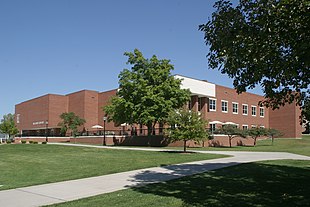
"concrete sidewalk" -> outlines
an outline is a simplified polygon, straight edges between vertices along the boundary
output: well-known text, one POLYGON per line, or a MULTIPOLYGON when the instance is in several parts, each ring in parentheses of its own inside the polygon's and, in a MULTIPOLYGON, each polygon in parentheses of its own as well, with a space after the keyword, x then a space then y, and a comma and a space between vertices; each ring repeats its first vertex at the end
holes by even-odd
MULTIPOLYGON (((310 160, 310 157, 288 153, 276 152, 257 152, 207 151, 198 151, 201 153, 206 153, 228 155, 233 156, 231 157, 186 163, 161 167, 156 167, 119 173, 101 176, 82 179, 40 185, 20 188, 9 190, 0 191, 0 206, 9 207, 22 207, 39 206, 64 202, 97 195, 111 192, 135 186, 165 181, 212 170, 244 163, 268 160, 291 159, 310 160)), ((163 149, 143 148, 133 148, 93 146, 87 145, 74 145, 72 146, 80 146, 117 149, 136 150, 161 151, 163 149)), ((68 146, 73 144, 64 144, 68 146)))

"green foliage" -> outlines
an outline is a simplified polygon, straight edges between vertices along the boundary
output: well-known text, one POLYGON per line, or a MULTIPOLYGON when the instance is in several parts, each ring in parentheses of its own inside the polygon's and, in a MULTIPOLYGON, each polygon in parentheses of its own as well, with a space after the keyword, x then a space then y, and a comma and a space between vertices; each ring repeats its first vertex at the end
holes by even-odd
POLYGON ((272 0, 256 0, 240 1, 235 8, 230 1, 222 0, 218 0, 215 4, 216 11, 212 14, 212 18, 205 24, 199 26, 199 30, 204 31, 206 44, 210 46, 210 51, 208 54, 209 66, 213 69, 218 69, 223 73, 234 79, 234 85, 238 92, 244 92, 248 88, 254 88, 257 84, 261 85, 264 91, 266 99, 262 104, 276 108, 288 102, 296 101, 301 105, 302 100, 309 98, 310 88, 310 74, 309 70, 310 60, 310 27, 309 0, 284 0, 280 1, 272 0))
POLYGON ((264 128, 252 128, 248 130, 247 133, 254 141, 254 147, 256 144, 257 138, 262 136, 266 136, 267 134, 267 130, 264 128))
POLYGON ((237 137, 241 137, 245 138, 247 134, 247 132, 236 127, 238 126, 235 125, 223 125, 223 127, 216 130, 215 130, 214 134, 223 134, 228 136, 229 142, 230 148, 231 146, 231 140, 237 137))
POLYGON ((112 120, 118 124, 124 123, 133 124, 142 124, 147 126, 150 135, 152 127, 154 127, 156 123, 165 123, 168 117, 168 114, 174 109, 182 107, 189 99, 189 90, 180 89, 181 80, 176 79, 171 75, 171 71, 175 68, 170 63, 170 61, 165 59, 160 60, 155 55, 148 59, 144 58, 142 53, 136 48, 133 53, 127 51, 124 55, 128 57, 128 64, 132 65, 131 70, 125 68, 119 75, 119 90, 116 97, 114 97, 110 100, 110 104, 103 108, 110 120, 112 120))
POLYGON ((37 141, 33 141, 33 144, 38 144, 38 142, 37 141))
POLYGON ((31 144, 35 141, 30 140, 29 143, 30 144, 31 144))
POLYGON ((278 137, 283 135, 282 132, 279 131, 275 129, 271 128, 270 128, 266 131, 266 135, 270 137, 271 137, 272 141, 272 146, 274 143, 274 137, 278 137))
POLYGON ((47 144, 47 142, 45 141, 43 141, 42 144, 47 144))
POLYGON ((22 145, 23 144, 26 144, 26 140, 21 140, 22 145))
POLYGON ((169 114, 168 123, 172 127, 167 130, 169 138, 173 141, 183 141, 184 143, 184 153, 186 150, 186 142, 190 140, 194 140, 199 142, 202 141, 206 140, 209 136, 209 135, 206 129, 207 123, 204 119, 202 119, 200 115, 199 116, 197 112, 190 111, 185 109, 179 109, 181 110, 177 110, 173 111, 169 114))
POLYGON ((0 127, 0 132, 5 133, 3 134, 8 134, 10 139, 12 137, 10 136, 16 135, 18 133, 18 129, 16 127, 14 119, 14 115, 9 113, 9 114, 3 116, 3 119, 1 120, 0 127))
POLYGON ((66 113, 62 113, 60 116, 60 117, 63 121, 58 124, 60 127, 61 125, 61 133, 65 135, 66 135, 67 131, 70 130, 71 130, 74 137, 77 136, 78 132, 78 127, 84 124, 86 121, 78 116, 73 112, 70 112, 66 113))
POLYGON ((8 139, 9 140, 6 140, 7 145, 8 144, 11 144, 12 142, 12 141, 8 139))
POLYGON ((301 115, 302 117, 302 122, 305 124, 306 128, 306 133, 308 133, 309 135, 310 131, 310 99, 306 99, 303 104, 302 109, 301 115))

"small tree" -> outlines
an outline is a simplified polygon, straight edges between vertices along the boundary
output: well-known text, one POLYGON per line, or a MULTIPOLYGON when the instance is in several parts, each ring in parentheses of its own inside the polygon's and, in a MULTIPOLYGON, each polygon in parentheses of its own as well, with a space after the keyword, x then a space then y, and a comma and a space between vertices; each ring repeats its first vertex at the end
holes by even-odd
POLYGON ((256 142, 258 137, 267 135, 267 130, 264 128, 252 128, 248 130, 248 134, 254 141, 254 146, 256 146, 256 142))
POLYGON ((246 132, 242 130, 241 130, 235 125, 224 125, 222 128, 215 130, 214 134, 223 134, 228 136, 229 141, 229 145, 231 148, 231 143, 232 139, 236 138, 237 137, 241 137, 245 138, 246 136, 246 132))
POLYGON ((79 126, 83 125, 86 121, 78 116, 73 112, 68 112, 70 113, 62 113, 60 116, 60 117, 63 121, 58 124, 58 126, 61 126, 61 133, 65 135, 66 135, 67 131, 70 130, 75 138, 77 135, 77 130, 79 126))
POLYGON ((168 135, 170 139, 174 142, 175 141, 183 141, 183 151, 186 152, 186 145, 187 141, 192 140, 198 141, 198 142, 206 140, 209 136, 209 135, 206 129, 207 123, 206 121, 202 119, 200 115, 199 116, 197 112, 193 112, 185 109, 182 109, 171 112, 168 119, 168 122, 171 126, 171 128, 167 129, 168 135))
POLYGON ((9 113, 9 114, 3 116, 3 119, 1 120, 0 127, 0 132, 4 133, 5 134, 9 135, 9 138, 11 138, 11 136, 16 135, 18 133, 18 129, 16 127, 14 119, 14 114, 9 113))
POLYGON ((274 143, 274 137, 277 137, 282 135, 283 134, 279 131, 275 129, 271 128, 269 128, 266 133, 267 135, 267 136, 271 137, 272 141, 272 146, 274 143))

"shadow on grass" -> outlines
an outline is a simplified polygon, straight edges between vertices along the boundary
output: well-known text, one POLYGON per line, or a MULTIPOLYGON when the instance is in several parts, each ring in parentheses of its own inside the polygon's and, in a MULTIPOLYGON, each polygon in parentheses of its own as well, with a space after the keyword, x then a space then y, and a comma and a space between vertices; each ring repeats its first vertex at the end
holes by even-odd
MULTIPOLYGON (((173 197, 182 200, 184 206, 247 206, 279 206, 283 207, 302 206, 310 206, 310 171, 309 167, 298 167, 286 166, 258 163, 249 163, 222 169, 192 176, 180 178, 162 183, 146 185, 139 187, 134 187, 133 190, 141 193, 150 194, 166 197, 173 197)), ((147 171, 134 177, 134 179, 142 183, 154 182, 158 181, 158 176, 163 177, 167 176, 153 172, 147 171)), ((167 166, 163 168, 174 171, 168 179, 178 178, 178 175, 186 173, 194 173, 190 168, 198 166, 189 166, 188 169, 176 166, 167 166)), ((294 161, 301 163, 308 161, 294 161)))

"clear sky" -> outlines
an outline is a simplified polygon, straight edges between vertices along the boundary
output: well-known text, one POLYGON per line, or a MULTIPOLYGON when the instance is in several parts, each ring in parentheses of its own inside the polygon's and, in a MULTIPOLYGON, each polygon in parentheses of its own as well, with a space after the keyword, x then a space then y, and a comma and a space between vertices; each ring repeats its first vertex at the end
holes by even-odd
MULTIPOLYGON (((15 104, 49 93, 58 94, 66 94, 85 89, 100 91, 110 90, 118 87, 118 75, 122 69, 131 67, 126 64, 127 58, 123 55, 125 51, 132 51, 137 47, 148 59, 154 54, 160 58, 170 59, 175 68, 174 73, 205 80, 222 85, 232 87, 232 80, 215 70, 208 69, 206 54, 208 49, 203 40, 203 33, 198 30, 198 26, 206 22, 211 15, 213 9, 214 0, 194 0, 190 1, 182 0, 78 0, 0 0, 0 69, 1 73, 0 102, 0 116, 9 113, 14 113, 15 104)), ((251 92, 262 94, 261 89, 257 88, 251 92)))

